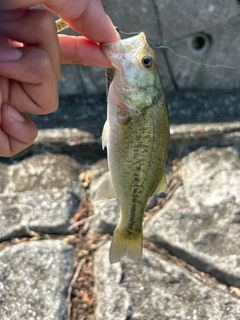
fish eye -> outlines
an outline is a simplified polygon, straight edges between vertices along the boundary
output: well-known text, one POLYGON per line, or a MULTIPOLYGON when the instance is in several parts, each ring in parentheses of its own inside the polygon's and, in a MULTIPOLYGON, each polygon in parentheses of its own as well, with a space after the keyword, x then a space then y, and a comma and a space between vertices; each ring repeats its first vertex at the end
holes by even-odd
POLYGON ((143 66, 147 68, 150 68, 152 66, 153 62, 153 60, 151 56, 144 56, 142 59, 143 66))

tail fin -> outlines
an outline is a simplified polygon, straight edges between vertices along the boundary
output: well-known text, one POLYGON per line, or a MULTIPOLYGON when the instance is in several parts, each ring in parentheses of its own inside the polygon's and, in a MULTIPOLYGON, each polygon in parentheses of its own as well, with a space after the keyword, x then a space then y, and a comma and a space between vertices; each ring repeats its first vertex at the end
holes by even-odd
POLYGON ((110 249, 110 263, 115 263, 119 261, 122 257, 126 256, 131 259, 137 261, 135 260, 140 260, 142 255, 142 231, 140 232, 138 237, 133 239, 122 236, 117 227, 114 232, 112 241, 110 249))

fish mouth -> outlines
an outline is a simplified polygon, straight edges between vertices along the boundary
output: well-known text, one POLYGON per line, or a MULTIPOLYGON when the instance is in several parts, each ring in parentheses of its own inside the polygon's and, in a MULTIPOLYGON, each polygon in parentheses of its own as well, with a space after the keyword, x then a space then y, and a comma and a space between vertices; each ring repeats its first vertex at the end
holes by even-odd
POLYGON ((120 70, 122 69, 121 65, 121 61, 123 57, 121 50, 122 45, 121 44, 121 40, 119 40, 115 42, 105 43, 100 44, 101 49, 110 61, 112 64, 112 66, 118 70, 120 70))
POLYGON ((118 70, 119 70, 123 69, 121 65, 123 60, 125 59, 125 55, 128 54, 128 56, 132 54, 133 58, 136 57, 136 51, 137 49, 142 47, 145 42, 146 44, 146 39, 145 35, 142 31, 141 33, 137 35, 123 40, 119 40, 115 42, 102 43, 100 46, 104 53, 108 58, 112 64, 112 66, 118 70))

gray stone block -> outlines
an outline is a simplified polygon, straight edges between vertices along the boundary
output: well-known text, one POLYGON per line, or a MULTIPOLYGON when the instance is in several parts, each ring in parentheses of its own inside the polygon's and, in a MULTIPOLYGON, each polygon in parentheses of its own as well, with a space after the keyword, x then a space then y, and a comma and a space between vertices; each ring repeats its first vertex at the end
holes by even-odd
POLYGON ((171 262, 162 260, 159 256, 145 249, 143 252, 143 260, 139 263, 135 263, 130 260, 124 259, 119 263, 110 265, 108 258, 109 243, 107 243, 97 249, 94 258, 94 268, 95 284, 97 292, 97 304, 95 314, 97 320, 124 319, 144 320, 169 319, 177 319, 182 320, 191 319, 202 320, 237 319, 240 315, 240 300, 232 296, 226 291, 224 286, 213 288, 202 283, 194 278, 189 272, 175 265, 171 262))
POLYGON ((128 319, 131 313, 130 312, 131 300, 127 290, 119 285, 122 279, 122 272, 120 264, 115 264, 110 267, 108 255, 109 243, 108 244, 100 247, 94 255, 94 270, 95 284, 97 299, 97 303, 95 311, 96 320, 104 319, 105 320, 113 320, 117 319, 122 320, 128 319))
POLYGON ((207 150, 202 148, 190 154, 183 159, 181 171, 183 181, 183 185, 179 187, 171 199, 153 218, 148 221, 144 227, 144 238, 158 245, 163 246, 171 252, 199 269, 211 274, 221 281, 233 286, 240 286, 240 274, 239 257, 240 253, 238 240, 240 236, 239 212, 240 200, 240 162, 238 153, 233 148, 214 148, 207 150))
POLYGON ((36 155, 24 160, 17 164, 6 167, 5 173, 5 177, 0 183, 0 188, 3 192, 0 195, 0 240, 5 240, 17 237, 29 236, 32 231, 47 233, 54 233, 61 234, 67 232, 67 228, 72 224, 72 218, 77 209, 80 198, 80 191, 78 177, 81 167, 76 161, 67 156, 46 154, 44 155, 36 155))
POLYGON ((94 196, 95 191, 96 192, 104 178, 107 175, 108 171, 108 163, 106 158, 104 158, 94 163, 91 167, 90 172, 92 181, 91 182, 91 191, 94 196))
POLYGON ((108 234, 106 233, 112 234, 117 224, 120 214, 120 210, 119 203, 118 199, 110 199, 112 200, 104 201, 100 201, 93 203, 94 217, 93 224, 92 222, 91 228, 91 232, 95 232, 99 234, 108 234))
POLYGON ((7 183, 7 170, 8 166, 6 164, 2 163, 0 163, 0 193, 3 192, 4 188, 7 183))
POLYGON ((5 186, 3 193, 8 194, 12 192, 21 192, 35 189, 42 190, 51 190, 52 188, 56 188, 60 189, 65 187, 72 188, 72 182, 77 180, 81 168, 79 164, 72 158, 65 155, 43 154, 35 155, 22 161, 18 164, 9 166, 8 171, 8 182, 5 186))
POLYGON ((34 319, 39 320, 67 320, 67 289, 72 276, 73 260, 73 247, 59 240, 45 240, 38 242, 32 242, 22 243, 3 249, 0 253, 0 316, 1 320, 19 320, 21 319, 30 320, 34 319))
POLYGON ((52 233, 63 234, 68 233, 67 229, 72 223, 72 217, 77 211, 79 200, 69 188, 62 188, 60 189, 54 188, 49 192, 37 190, 21 192, 10 196, 0 196, 0 219, 1 223, 0 228, 0 239, 1 241, 17 237, 29 236, 32 231, 43 233, 52 233))

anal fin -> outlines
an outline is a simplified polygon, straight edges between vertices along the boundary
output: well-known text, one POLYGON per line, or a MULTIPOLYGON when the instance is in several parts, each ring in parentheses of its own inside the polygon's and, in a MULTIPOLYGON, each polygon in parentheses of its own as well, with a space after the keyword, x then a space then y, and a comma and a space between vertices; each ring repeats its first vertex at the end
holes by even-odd
POLYGON ((160 181, 156 189, 153 194, 162 193, 167 191, 167 185, 166 174, 165 169, 162 174, 161 180, 160 181))
POLYGON ((100 185, 93 198, 93 202, 94 202, 107 199, 117 198, 116 194, 112 181, 110 174, 109 172, 100 185))

